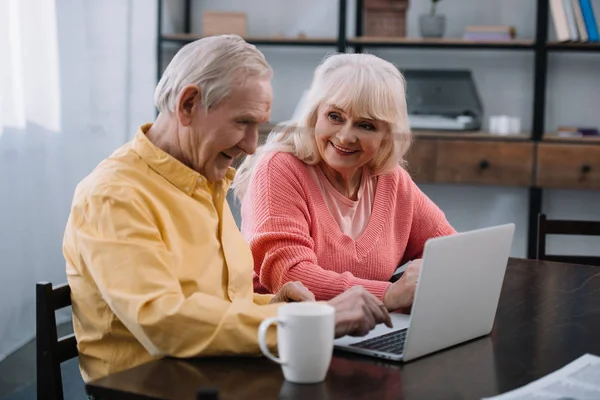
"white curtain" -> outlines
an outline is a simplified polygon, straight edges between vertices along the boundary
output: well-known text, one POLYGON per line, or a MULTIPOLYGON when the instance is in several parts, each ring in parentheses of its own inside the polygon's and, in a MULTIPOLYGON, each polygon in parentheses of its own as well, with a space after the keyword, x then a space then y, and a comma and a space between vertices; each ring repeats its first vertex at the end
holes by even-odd
POLYGON ((44 182, 52 168, 41 167, 50 159, 48 147, 60 130, 60 119, 59 60, 57 34, 56 3, 52 0, 0 0, 0 7, 0 145, 0 227, 0 261, 0 360, 12 350, 30 339, 33 327, 34 304, 34 282, 46 275, 48 279, 61 279, 60 273, 44 274, 47 242, 43 236, 48 234, 45 227, 52 215, 45 212, 53 200, 39 190, 46 186, 44 182))
POLYGON ((57 30, 56 25, 56 5, 54 0, 3 0, 0 4, 0 52, 2 59, 0 66, 0 134, 7 127, 23 130, 30 122, 52 131, 58 131, 60 115, 57 30))
MULTIPOLYGON (((114 0, 92 1, 70 0, 0 0, 0 310, 0 361, 35 336, 35 282, 48 281, 57 284, 65 281, 65 263, 62 252, 62 238, 75 186, 98 162, 131 137, 135 126, 150 121, 153 116, 152 93, 155 83, 155 2, 144 0, 114 0)), ((68 309, 58 315, 60 321, 66 321, 71 317, 68 309)))

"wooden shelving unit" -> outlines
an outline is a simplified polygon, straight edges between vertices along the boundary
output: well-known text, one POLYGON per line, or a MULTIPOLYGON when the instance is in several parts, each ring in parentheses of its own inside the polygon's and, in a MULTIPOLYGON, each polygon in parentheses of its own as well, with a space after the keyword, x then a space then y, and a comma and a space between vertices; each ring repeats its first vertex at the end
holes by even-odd
POLYGON ((549 42, 545 45, 548 51, 562 51, 585 52, 591 52, 600 51, 600 43, 596 42, 549 42))
MULTIPOLYGON (((453 140, 457 139, 468 140, 480 140, 503 141, 528 141, 531 137, 530 133, 526 132, 516 135, 497 135, 482 131, 469 131, 465 132, 451 131, 438 131, 414 130, 412 133, 416 139, 420 139, 433 138, 443 140, 453 140)), ((259 127, 259 135, 264 136, 268 135, 273 130, 276 125, 274 124, 264 124, 259 127)))
POLYGON ((372 47, 387 47, 424 48, 485 49, 512 49, 521 50, 532 49, 535 43, 531 40, 493 41, 475 41, 458 38, 425 39, 423 38, 407 38, 403 37, 399 38, 383 37, 360 37, 350 38, 347 41, 348 44, 354 46, 358 45, 372 47))
POLYGON ((416 130, 412 132, 414 137, 417 139, 433 138, 443 140, 479 140, 502 141, 527 141, 531 139, 531 134, 526 132, 516 135, 498 135, 483 131, 469 132, 438 131, 432 131, 416 130))
MULTIPOLYGON (((348 38, 346 30, 347 0, 339 0, 337 37, 330 38, 292 37, 247 37, 247 41, 257 45, 280 46, 327 46, 340 52, 361 52, 368 48, 403 48, 422 49, 426 51, 460 49, 466 50, 523 51, 532 52, 534 57, 532 119, 531 131, 520 135, 502 136, 493 135, 483 132, 415 131, 413 144, 408 154, 409 169, 416 182, 525 187, 529 192, 528 241, 528 257, 534 257, 537 234, 537 217, 541 210, 543 189, 550 188, 600 190, 600 138, 558 137, 552 134, 546 134, 544 125, 545 115, 548 62, 548 55, 553 52, 600 52, 600 43, 585 43, 553 42, 548 40, 549 0, 537 0, 535 37, 529 40, 518 40, 495 42, 484 42, 452 38, 433 39, 373 37, 363 36, 363 0, 355 0, 355 35, 348 38)), ((162 75, 162 48, 165 43, 184 44, 203 37, 191 32, 191 0, 184 0, 186 17, 183 32, 176 34, 162 34, 162 0, 158 0, 157 80, 162 75)), ((260 142, 264 141, 273 126, 265 125, 260 128, 260 142)))
MULTIPOLYGON (((243 37, 248 42, 257 45, 282 45, 319 46, 337 46, 337 38, 313 37, 279 37, 275 36, 271 37, 243 37)), ((168 42, 179 43, 184 44, 203 38, 204 36, 197 34, 184 33, 180 34, 168 34, 162 35, 162 42, 168 42)))

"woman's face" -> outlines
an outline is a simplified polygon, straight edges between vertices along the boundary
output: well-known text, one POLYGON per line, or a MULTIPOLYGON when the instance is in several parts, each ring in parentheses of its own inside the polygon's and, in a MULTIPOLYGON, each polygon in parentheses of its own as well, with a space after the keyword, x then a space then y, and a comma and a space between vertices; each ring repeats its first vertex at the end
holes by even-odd
POLYGON ((322 104, 317 111, 317 119, 315 129, 315 136, 318 149, 324 163, 342 175, 351 175, 373 159, 379 151, 388 128, 386 123, 354 116, 332 105, 322 104))

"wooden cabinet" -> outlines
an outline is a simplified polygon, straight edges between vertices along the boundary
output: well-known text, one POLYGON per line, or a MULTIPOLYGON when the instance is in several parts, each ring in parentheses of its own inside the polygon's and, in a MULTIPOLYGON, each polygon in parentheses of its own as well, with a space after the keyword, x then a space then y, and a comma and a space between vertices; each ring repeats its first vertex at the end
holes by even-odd
POLYGON ((407 170, 416 182, 429 183, 435 183, 437 144, 436 140, 416 140, 411 146, 406 156, 407 164, 407 170))
POLYGON ((571 189, 600 189, 600 145, 576 144, 552 143, 542 143, 538 144, 537 159, 537 171, 536 182, 537 186, 544 188, 571 189))
POLYGON ((530 186, 533 180, 534 154, 534 143, 529 141, 437 139, 428 138, 416 140, 408 154, 408 169, 416 182, 431 183, 470 184, 508 186, 530 186))
POLYGON ((456 183, 479 184, 506 186, 530 186, 533 178, 533 155, 534 147, 532 142, 472 141, 464 141, 438 141, 438 147, 436 169, 436 182, 443 183, 456 183))

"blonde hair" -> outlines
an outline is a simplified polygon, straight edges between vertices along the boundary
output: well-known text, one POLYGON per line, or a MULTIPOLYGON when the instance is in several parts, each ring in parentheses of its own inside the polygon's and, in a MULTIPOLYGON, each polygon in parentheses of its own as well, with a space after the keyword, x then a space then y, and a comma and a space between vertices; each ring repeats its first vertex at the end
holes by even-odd
POLYGON ((230 91, 240 80, 251 76, 266 77, 271 77, 273 72, 262 53, 253 45, 246 42, 238 35, 219 35, 200 39, 183 46, 175 55, 165 70, 156 88, 154 97, 155 105, 159 112, 174 112, 178 95, 186 85, 195 84, 200 87, 202 105, 207 109, 214 106, 229 95, 230 91))
POLYGON ((318 164, 322 159, 317 147, 314 131, 317 120, 318 107, 322 104, 332 104, 357 117, 375 119, 388 124, 390 133, 384 140, 378 154, 367 164, 375 176, 390 172, 399 165, 404 166, 404 157, 410 145, 411 135, 407 112, 405 89, 405 81, 399 70, 392 64, 372 54, 335 54, 325 58, 315 71, 312 84, 306 96, 306 100, 296 116, 290 121, 277 125, 269 135, 265 143, 252 155, 248 155, 239 166, 233 186, 235 196, 242 201, 252 178, 255 166, 262 155, 274 152, 286 152, 294 154, 300 160, 310 165, 318 164))

